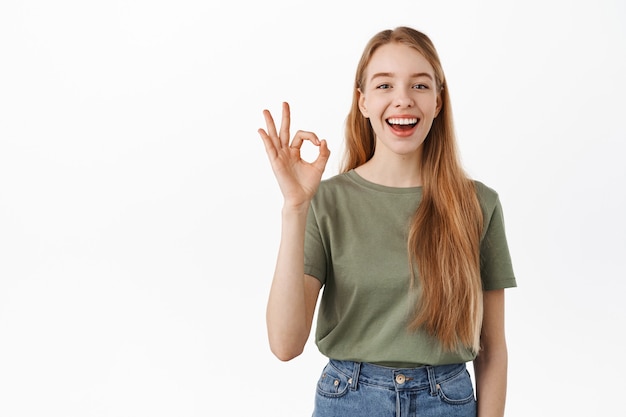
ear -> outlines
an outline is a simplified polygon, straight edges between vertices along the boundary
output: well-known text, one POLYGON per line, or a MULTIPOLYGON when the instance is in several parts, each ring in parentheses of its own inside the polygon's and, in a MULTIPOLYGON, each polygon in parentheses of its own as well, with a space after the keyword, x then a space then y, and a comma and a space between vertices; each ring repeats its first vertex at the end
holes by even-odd
POLYGON ((437 101, 435 114, 435 118, 438 116, 441 110, 443 104, 442 97, 442 92, 443 88, 438 92, 437 97, 437 101))
POLYGON ((362 114, 365 118, 369 118, 369 117, 365 103, 365 96, 359 87, 357 90, 358 98, 358 102, 359 108, 362 114))

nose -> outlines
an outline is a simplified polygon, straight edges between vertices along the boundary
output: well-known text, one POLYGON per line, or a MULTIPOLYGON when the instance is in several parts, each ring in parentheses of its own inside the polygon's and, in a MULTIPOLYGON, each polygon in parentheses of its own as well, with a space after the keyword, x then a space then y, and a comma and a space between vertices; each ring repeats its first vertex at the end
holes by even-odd
POLYGON ((394 103, 395 107, 400 108, 409 108, 414 106, 414 102, 409 92, 404 89, 397 89, 396 94, 394 98, 394 103))

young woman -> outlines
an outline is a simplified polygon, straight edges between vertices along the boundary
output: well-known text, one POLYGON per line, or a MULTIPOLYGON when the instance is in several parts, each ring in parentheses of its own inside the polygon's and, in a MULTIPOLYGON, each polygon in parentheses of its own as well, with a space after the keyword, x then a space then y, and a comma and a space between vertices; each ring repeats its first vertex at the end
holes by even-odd
POLYGON ((318 382, 314 416, 503 416, 507 376, 507 351, 504 328, 504 288, 516 286, 506 239, 500 202, 496 192, 479 182, 469 179, 462 169, 457 156, 449 97, 445 77, 435 48, 427 36, 411 28, 402 27, 377 33, 367 45, 356 70, 353 101, 346 128, 346 151, 342 173, 321 181, 330 152, 326 143, 311 132, 298 131, 290 142, 290 109, 284 102, 279 131, 269 111, 263 111, 268 130, 258 129, 284 198, 281 241, 267 308, 267 322, 270 348, 279 359, 287 361, 301 354, 309 335, 318 298, 323 287, 316 330, 316 345, 329 360, 318 382), (310 164, 300 158, 300 148, 306 139, 320 148, 318 158, 310 164), (476 396, 465 363, 474 361, 476 396))

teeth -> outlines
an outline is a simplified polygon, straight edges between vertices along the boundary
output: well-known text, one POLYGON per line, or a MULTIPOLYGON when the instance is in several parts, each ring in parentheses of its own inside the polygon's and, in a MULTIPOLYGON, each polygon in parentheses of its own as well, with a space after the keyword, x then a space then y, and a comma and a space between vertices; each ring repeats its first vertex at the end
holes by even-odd
POLYGON ((398 125, 408 125, 415 124, 419 121, 418 120, 417 118, 407 118, 409 119, 401 118, 390 118, 389 120, 388 118, 388 123, 398 125))

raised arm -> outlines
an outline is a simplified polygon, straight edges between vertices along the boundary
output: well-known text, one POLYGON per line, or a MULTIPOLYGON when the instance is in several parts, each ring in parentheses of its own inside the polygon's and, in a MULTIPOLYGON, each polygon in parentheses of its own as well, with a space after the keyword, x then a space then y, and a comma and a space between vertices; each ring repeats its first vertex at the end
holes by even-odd
POLYGON ((280 245, 268 302, 266 316, 268 334, 271 351, 280 359, 286 361, 298 356, 302 351, 310 333, 314 311, 321 285, 318 280, 304 274, 304 241, 306 221, 309 205, 319 186, 330 153, 325 140, 319 140, 313 132, 298 131, 290 144, 290 110, 287 103, 283 103, 280 131, 277 131, 274 121, 269 111, 263 111, 268 131, 259 128, 259 133, 264 143, 266 152, 284 198, 282 213, 282 227, 280 245), (316 160, 310 163, 301 158, 300 150, 305 139, 319 147, 319 154, 316 160))

